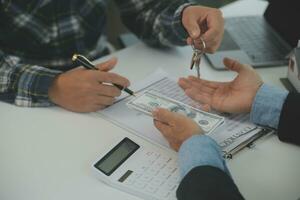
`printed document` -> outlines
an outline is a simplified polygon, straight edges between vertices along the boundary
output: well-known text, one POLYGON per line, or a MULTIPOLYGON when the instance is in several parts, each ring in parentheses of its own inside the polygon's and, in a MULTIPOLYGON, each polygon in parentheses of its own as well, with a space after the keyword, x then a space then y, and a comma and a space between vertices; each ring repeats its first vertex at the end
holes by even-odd
MULTIPOLYGON (((116 101, 113 105, 103 110, 96 113, 96 114, 133 133, 150 141, 164 146, 169 147, 167 141, 155 127, 153 124, 153 119, 151 116, 127 107, 126 103, 130 101, 133 97, 123 93, 116 101)), ((253 124, 249 121, 249 115, 232 115, 220 113, 215 113, 225 117, 225 123, 208 135, 211 137, 219 144, 224 152, 228 152, 235 148, 245 141, 251 138, 261 131, 261 128, 253 124)), ((199 109, 200 105, 188 97, 178 85, 176 80, 168 75, 167 73, 160 69, 155 72, 136 84, 130 86, 137 94, 146 90, 154 91, 175 100, 199 109)))

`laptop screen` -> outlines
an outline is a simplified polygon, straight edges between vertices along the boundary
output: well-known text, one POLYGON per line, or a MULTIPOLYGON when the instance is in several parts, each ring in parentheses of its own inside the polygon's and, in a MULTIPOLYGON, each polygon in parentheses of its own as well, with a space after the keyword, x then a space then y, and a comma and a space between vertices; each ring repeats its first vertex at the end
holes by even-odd
POLYGON ((300 4, 299 0, 269 0, 269 5, 264 15, 269 24, 293 47, 296 47, 299 39, 300 39, 300 22, 299 24, 300 16, 300 4))

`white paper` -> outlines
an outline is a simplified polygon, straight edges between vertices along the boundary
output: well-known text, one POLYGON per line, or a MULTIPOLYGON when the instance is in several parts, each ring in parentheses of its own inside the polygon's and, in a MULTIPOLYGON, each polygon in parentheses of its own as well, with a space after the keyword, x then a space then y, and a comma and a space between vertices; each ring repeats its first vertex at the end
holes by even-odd
MULTIPOLYGON (((116 104, 96 113, 107 119, 119 126, 128 130, 133 133, 146 139, 164 146, 169 147, 169 146, 166 140, 154 126, 152 117, 127 107, 126 104, 133 97, 124 94, 114 103, 116 104)), ((221 146, 224 151, 228 152, 237 146, 242 142, 250 138, 262 129, 249 122, 249 115, 222 115, 226 117, 224 125, 214 131, 214 132, 209 135, 221 146), (253 130, 249 133, 243 134, 247 130, 253 130)), ((185 95, 184 91, 180 88, 175 80, 162 70, 157 70, 156 72, 150 75, 145 79, 131 86, 131 89, 137 93, 137 94, 145 90, 151 89, 168 97, 189 105, 199 109, 200 105, 185 95)))

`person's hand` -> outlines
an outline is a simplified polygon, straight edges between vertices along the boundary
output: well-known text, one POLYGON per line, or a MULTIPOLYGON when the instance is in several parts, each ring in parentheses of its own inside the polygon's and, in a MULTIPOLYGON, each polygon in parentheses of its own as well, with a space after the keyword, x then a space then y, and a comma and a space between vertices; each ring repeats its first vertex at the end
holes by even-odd
POLYGON ((194 77, 183 78, 179 79, 178 83, 188 96, 202 104, 205 109, 209 110, 212 108, 216 110, 221 112, 236 113, 247 113, 251 111, 252 104, 256 94, 258 90, 263 83, 261 78, 251 66, 241 64, 237 61, 225 58, 224 63, 227 68, 238 73, 237 77, 233 81, 229 82, 219 82, 209 81, 201 79, 194 77))
POLYGON ((154 124, 155 126, 162 134, 167 140, 172 148, 177 151, 178 151, 182 143, 189 138, 194 135, 198 134, 202 134, 203 132, 196 122, 189 118, 181 114, 176 113, 168 111, 168 110, 160 108, 159 108, 154 111, 153 112, 154 124))
POLYGON ((224 20, 221 11, 217 9, 213 8, 206 7, 200 6, 188 6, 183 10, 182 17, 182 23, 185 28, 189 34, 189 38, 188 36, 187 41, 188 45, 192 44, 192 40, 195 40, 195 45, 200 44, 200 36, 205 41, 206 45, 205 52, 210 53, 215 52, 221 43, 224 31, 224 20))
POLYGON ((113 104, 115 97, 119 96, 121 92, 118 88, 104 83, 113 83, 118 84, 124 87, 129 87, 129 81, 125 78, 121 76, 114 73, 108 72, 117 64, 117 60, 118 59, 114 58, 102 63, 95 66, 100 70, 89 70, 79 67, 73 70, 68 71, 58 76, 53 83, 48 92, 50 100, 54 103, 62 107, 71 111, 78 112, 91 112, 99 110, 104 108, 109 105, 113 104))

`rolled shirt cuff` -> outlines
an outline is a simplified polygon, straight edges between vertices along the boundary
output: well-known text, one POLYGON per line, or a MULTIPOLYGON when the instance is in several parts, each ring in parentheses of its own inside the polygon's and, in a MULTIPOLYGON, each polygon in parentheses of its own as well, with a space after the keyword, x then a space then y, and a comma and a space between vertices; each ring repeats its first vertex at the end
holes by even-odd
POLYGON ((230 176, 230 173, 223 158, 221 151, 219 146, 213 139, 206 135, 196 135, 191 137, 182 144, 179 150, 179 163, 180 173, 181 179, 190 171, 194 168, 200 166, 211 166, 216 167, 222 170, 230 176))
POLYGON ((263 84, 259 89, 257 93, 253 102, 251 111, 250 115, 250 119, 253 123, 277 129, 279 122, 282 107, 289 92, 266 84, 263 84))

